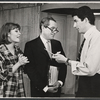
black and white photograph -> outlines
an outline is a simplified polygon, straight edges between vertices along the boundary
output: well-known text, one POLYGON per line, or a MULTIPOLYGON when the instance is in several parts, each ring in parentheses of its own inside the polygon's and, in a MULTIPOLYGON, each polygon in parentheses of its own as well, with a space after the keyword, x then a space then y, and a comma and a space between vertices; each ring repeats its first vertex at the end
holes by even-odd
POLYGON ((66 1, 62 2, 58 1, 52 2, 48 1, 40 2, 31 2, 33 1, 25 2, 20 1, 12 2, 7 2, 0 1, 0 98, 33 98, 37 99, 37 98, 41 99, 45 98, 54 99, 92 99, 90 98, 96 99, 100 99, 100 1, 66 1))

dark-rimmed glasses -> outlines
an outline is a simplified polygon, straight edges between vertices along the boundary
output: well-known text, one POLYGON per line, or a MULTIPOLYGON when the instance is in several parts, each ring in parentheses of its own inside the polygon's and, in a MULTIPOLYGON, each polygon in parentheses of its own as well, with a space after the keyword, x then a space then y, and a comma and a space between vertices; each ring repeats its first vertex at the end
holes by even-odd
POLYGON ((51 28, 47 26, 47 28, 51 30, 52 33, 58 33, 59 31, 58 30, 54 28, 55 29, 51 29, 51 28))

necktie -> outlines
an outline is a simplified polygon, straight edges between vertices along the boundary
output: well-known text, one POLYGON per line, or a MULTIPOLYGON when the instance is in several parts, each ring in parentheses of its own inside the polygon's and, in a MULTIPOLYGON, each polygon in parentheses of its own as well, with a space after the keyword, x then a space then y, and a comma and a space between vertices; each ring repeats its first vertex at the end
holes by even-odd
POLYGON ((51 58, 51 53, 49 52, 53 52, 51 50, 51 46, 50 41, 47 41, 46 44, 47 44, 46 48, 49 55, 51 58))
MULTIPOLYGON (((51 59, 51 53, 50 55, 51 50, 51 46, 50 41, 47 41, 46 44, 46 49, 51 59)), ((51 82, 51 70, 49 65, 48 79, 48 86, 52 85, 50 84, 51 82)))
POLYGON ((85 40, 85 37, 80 47, 80 49, 77 56, 77 61, 80 61, 81 53, 85 40))

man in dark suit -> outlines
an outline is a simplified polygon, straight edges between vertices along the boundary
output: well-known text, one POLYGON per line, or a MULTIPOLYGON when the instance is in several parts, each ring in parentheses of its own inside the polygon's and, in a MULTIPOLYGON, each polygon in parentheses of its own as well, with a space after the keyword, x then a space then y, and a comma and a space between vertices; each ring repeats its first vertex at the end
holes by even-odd
POLYGON ((40 36, 35 39, 30 41, 26 43, 25 48, 24 54, 27 56, 30 62, 30 63, 25 66, 25 71, 29 77, 30 78, 31 86, 31 96, 34 97, 59 97, 61 92, 61 88, 63 85, 65 80, 67 68, 65 64, 60 64, 53 59, 52 58, 53 53, 57 53, 59 50, 61 53, 61 54, 65 55, 61 44, 58 40, 54 40, 54 37, 57 32, 58 32, 57 28, 57 24, 55 20, 51 17, 45 17, 47 18, 43 18, 40 23, 40 29, 41 33, 40 36), (50 48, 48 52, 47 41, 49 41, 49 44, 50 48), (49 77, 51 78, 52 76, 52 81, 50 84, 49 77), (53 70, 52 71, 52 72, 49 71, 53 70), (52 73, 54 74, 51 74, 52 73))

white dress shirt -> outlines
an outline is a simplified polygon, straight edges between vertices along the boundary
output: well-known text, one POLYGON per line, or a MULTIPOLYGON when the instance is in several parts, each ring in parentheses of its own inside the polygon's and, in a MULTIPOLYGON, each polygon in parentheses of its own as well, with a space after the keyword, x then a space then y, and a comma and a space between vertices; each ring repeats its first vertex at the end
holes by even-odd
POLYGON ((79 76, 83 75, 86 76, 84 75, 92 76, 96 74, 96 73, 100 74, 100 33, 96 28, 94 25, 93 27, 92 27, 84 34, 84 38, 86 39, 81 53, 81 57, 80 62, 76 61, 71 61, 72 74, 73 73, 75 75, 81 75, 79 76))

